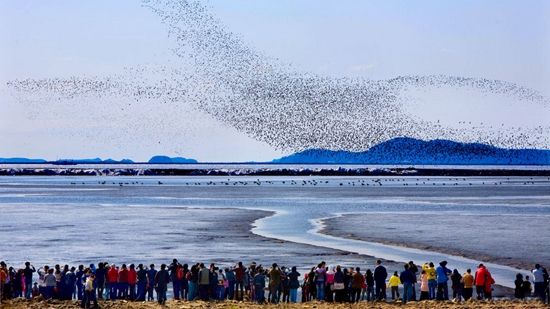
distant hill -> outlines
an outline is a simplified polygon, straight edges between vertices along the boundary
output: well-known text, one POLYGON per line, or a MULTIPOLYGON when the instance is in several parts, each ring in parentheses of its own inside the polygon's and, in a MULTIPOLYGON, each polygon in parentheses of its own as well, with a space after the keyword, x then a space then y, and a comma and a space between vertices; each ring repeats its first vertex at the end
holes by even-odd
POLYGON ((87 159, 62 159, 54 161, 49 162, 55 164, 130 164, 134 163, 132 160, 128 159, 116 160, 109 158, 104 160, 100 158, 91 158, 87 159))
POLYGON ((42 159, 38 159, 20 158, 0 158, 0 163, 19 163, 23 164, 30 163, 46 163, 47 161, 42 159))
POLYGON ((153 164, 181 164, 198 163, 195 159, 191 159, 180 157, 172 157, 157 155, 158 156, 153 156, 148 162, 148 163, 153 164))
POLYGON ((385 164, 438 165, 544 165, 550 165, 550 150, 526 149, 504 149, 478 143, 462 143, 446 140, 437 140, 425 141, 411 138, 401 137, 392 139, 377 145, 364 152, 336 151, 321 149, 311 149, 273 160, 272 163, 310 163, 325 164, 329 163, 354 164, 385 164))

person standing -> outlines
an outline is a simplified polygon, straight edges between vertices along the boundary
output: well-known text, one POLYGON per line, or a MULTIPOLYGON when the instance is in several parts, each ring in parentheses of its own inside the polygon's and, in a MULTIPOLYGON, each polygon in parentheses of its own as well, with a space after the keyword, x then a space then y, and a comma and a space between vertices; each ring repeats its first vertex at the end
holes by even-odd
POLYGON ((135 269, 135 265, 131 264, 128 271, 128 279, 129 295, 129 299, 131 300, 135 300, 136 298, 136 289, 137 277, 137 273, 135 269))
POLYGON ((469 300, 472 297, 473 293, 474 278, 471 273, 471 269, 467 269, 466 273, 463 274, 462 281, 463 287, 463 291, 462 295, 465 301, 469 300))
POLYGON ((447 277, 453 272, 446 267, 447 263, 447 261, 443 261, 439 263, 440 266, 436 268, 437 280, 437 293, 436 298, 439 300, 449 300, 448 287, 448 282, 449 278, 447 277))
POLYGON ((83 298, 81 307, 84 308, 90 308, 92 301, 94 304, 94 308, 98 306, 96 297, 94 281, 95 277, 95 275, 90 271, 88 274, 84 287, 85 296, 83 298))
POLYGON ((170 276, 167 270, 166 269, 166 264, 162 264, 160 270, 156 273, 155 280, 155 284, 157 292, 157 300, 159 304, 164 305, 166 301, 166 298, 167 286, 170 280, 170 276))
POLYGON ((115 264, 112 264, 109 269, 107 273, 107 278, 109 290, 109 299, 111 300, 115 300, 117 299, 117 295, 118 275, 118 271, 115 264))
POLYGON ((410 264, 405 264, 404 267, 404 271, 401 272, 400 277, 400 281, 402 282, 404 290, 403 293, 403 304, 405 304, 409 301, 413 300, 412 296, 413 292, 413 287, 414 283, 416 280, 416 278, 414 274, 410 269, 410 264))
POLYGON ((121 299, 127 299, 128 297, 129 283, 129 272, 127 268, 126 264, 122 264, 120 271, 118 273, 118 298, 121 299))
POLYGON ((437 273, 434 265, 432 261, 428 264, 424 264, 423 268, 426 272, 427 277, 428 281, 429 295, 429 299, 432 300, 436 298, 437 282, 437 273))
POLYGON ((98 266, 95 273, 95 283, 97 290, 97 298, 101 300, 103 299, 104 289, 105 289, 106 277, 106 272, 105 263, 100 262, 99 264, 98 262, 98 266))
POLYGON ((137 291, 136 300, 139 301, 145 301, 145 297, 147 284, 147 271, 144 269, 143 264, 139 264, 137 268, 138 268, 137 273, 136 271, 137 283, 137 291))
POLYGON ((324 301, 324 291, 325 287, 326 275, 325 262, 321 262, 315 271, 316 296, 318 301, 324 301))
POLYGON ((201 262, 198 276, 199 294, 200 298, 204 301, 208 301, 209 299, 209 294, 208 292, 210 284, 210 273, 209 269, 205 267, 206 266, 202 263, 201 262))
POLYGON ((8 275, 8 272, 6 268, 7 265, 6 265, 3 260, 1 263, 0 261, 0 303, 1 305, 4 295, 4 290, 8 275))
POLYGON ((28 262, 28 261, 25 263, 25 267, 23 271, 24 276, 25 294, 25 298, 27 299, 31 299, 32 291, 33 273, 36 272, 35 267, 28 262))
POLYGON ((477 269, 475 274, 474 281, 476 288, 477 300, 481 300, 485 298, 485 288, 487 277, 487 271, 486 267, 482 264, 479 264, 478 269, 477 269))
POLYGON ((532 270, 534 287, 534 294, 533 296, 538 298, 542 300, 541 301, 545 302, 545 295, 546 293, 545 288, 545 284, 544 273, 542 268, 540 264, 536 264, 534 269, 532 270))
POLYGON ((378 300, 385 300, 386 298, 386 280, 388 275, 386 269, 382 264, 381 260, 377 260, 376 263, 377 266, 374 270, 374 277, 376 288, 376 296, 378 300))
POLYGON ((299 286, 300 288, 299 278, 301 275, 297 270, 297 266, 293 266, 288 276, 289 278, 290 298, 290 302, 295 303, 297 302, 297 293, 299 286))
POLYGON ((363 284, 365 280, 363 275, 362 275, 360 271, 360 267, 356 267, 354 274, 353 273, 352 284, 351 296, 350 298, 351 302, 359 302, 361 297, 361 292, 363 284))
POLYGON ((421 270, 420 281, 420 292, 421 290, 420 297, 420 301, 425 300, 429 300, 429 286, 426 272, 423 268, 423 270, 421 270))
POLYGON ((178 261, 177 259, 173 259, 172 263, 169 265, 168 270, 170 274, 170 280, 172 281, 173 293, 175 301, 180 299, 180 291, 181 287, 180 282, 177 277, 177 273, 179 265, 178 266, 178 261))
POLYGON ((456 299, 457 301, 461 301, 462 295, 462 277, 459 273, 457 269, 454 269, 452 274, 451 275, 451 279, 452 285, 451 285, 453 292, 453 299, 456 299))
POLYGON ((514 297, 518 299, 524 299, 523 286, 523 275, 520 273, 519 272, 516 276, 516 280, 514 282, 515 287, 514 292, 514 297))
POLYGON ((390 278, 388 284, 389 289, 390 287, 392 300, 397 300, 400 298, 399 289, 399 285, 401 284, 401 280, 399 276, 397 271, 395 271, 393 275, 390 278))
POLYGON ((147 297, 148 301, 152 301, 154 300, 155 280, 157 272, 157 271, 154 264, 150 264, 150 268, 147 272, 147 277, 148 281, 147 286, 147 297))
POLYGON ((270 302, 273 303, 278 303, 279 297, 278 292, 279 294, 279 288, 281 284, 281 271, 276 263, 273 263, 272 267, 269 271, 268 273, 269 279, 269 289, 271 297, 270 302))
POLYGON ((234 300, 243 300, 244 292, 245 271, 245 267, 243 266, 242 262, 238 262, 237 266, 235 269, 235 286, 234 291, 235 289, 235 295, 234 300))

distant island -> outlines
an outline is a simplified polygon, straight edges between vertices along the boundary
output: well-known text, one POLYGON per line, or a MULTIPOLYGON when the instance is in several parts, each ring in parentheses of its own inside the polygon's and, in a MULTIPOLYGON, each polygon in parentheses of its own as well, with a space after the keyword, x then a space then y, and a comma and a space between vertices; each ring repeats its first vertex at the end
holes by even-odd
POLYGON ((185 158, 181 157, 172 157, 157 155, 159 156, 153 156, 148 162, 148 163, 153 164, 189 164, 198 163, 198 161, 194 159, 185 158))
MULTIPOLYGON (((381 143, 363 152, 356 152, 341 150, 315 149, 309 149, 267 162, 246 162, 252 164, 371 164, 416 165, 550 165, 550 150, 536 149, 505 149, 479 143, 463 143, 446 140, 434 140, 426 141, 405 137, 399 137, 381 143)), ((89 164, 132 164, 136 163, 159 164, 195 164, 200 162, 194 159, 181 157, 171 157, 163 155, 155 155, 146 162, 135 162, 129 159, 120 160, 95 158, 89 159, 62 159, 54 161, 49 161, 42 159, 16 158, 0 158, 0 163, 9 164, 43 164, 66 165, 89 164)))
POLYGON ((426 141, 404 137, 398 137, 379 144, 366 151, 360 152, 340 151, 321 149, 311 149, 295 153, 272 161, 272 163, 287 164, 390 164, 431 165, 550 165, 550 150, 526 149, 505 149, 479 143, 462 143, 446 140, 436 140, 426 141))

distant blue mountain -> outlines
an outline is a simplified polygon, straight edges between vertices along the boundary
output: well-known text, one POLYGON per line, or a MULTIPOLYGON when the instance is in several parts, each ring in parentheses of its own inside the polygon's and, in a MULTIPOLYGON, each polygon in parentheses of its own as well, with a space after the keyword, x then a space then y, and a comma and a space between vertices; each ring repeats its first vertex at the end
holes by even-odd
POLYGON ((30 163, 46 163, 47 161, 42 159, 38 159, 20 158, 0 158, 0 163, 23 163, 21 164, 30 163))
POLYGON ((272 163, 310 163, 325 164, 329 163, 364 164, 394 164, 429 165, 550 165, 550 150, 526 149, 505 149, 479 143, 462 143, 446 140, 437 140, 425 141, 411 138, 402 137, 392 139, 377 145, 364 152, 336 151, 321 149, 311 149, 273 160, 272 163))
POLYGON ((50 163, 63 165, 80 164, 130 164, 134 163, 132 160, 128 159, 124 159, 120 160, 120 161, 109 158, 109 159, 104 160, 100 158, 91 158, 87 159, 62 159, 54 161, 51 161, 50 163))
POLYGON ((191 159, 180 157, 172 157, 157 155, 158 156, 153 156, 148 162, 148 163, 153 164, 182 164, 197 163, 197 161, 193 159, 191 159))

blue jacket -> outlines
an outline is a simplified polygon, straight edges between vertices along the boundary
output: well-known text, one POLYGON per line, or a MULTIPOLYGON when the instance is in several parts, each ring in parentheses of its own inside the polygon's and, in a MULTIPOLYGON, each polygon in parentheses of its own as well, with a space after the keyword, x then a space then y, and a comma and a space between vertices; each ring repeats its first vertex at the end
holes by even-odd
POLYGON ((400 275, 400 279, 403 284, 408 283, 413 284, 415 281, 416 280, 415 276, 413 272, 409 270, 404 270, 400 275))
POLYGON ((436 268, 437 279, 437 283, 446 283, 448 280, 448 275, 449 275, 453 272, 446 267, 440 266, 436 268))

